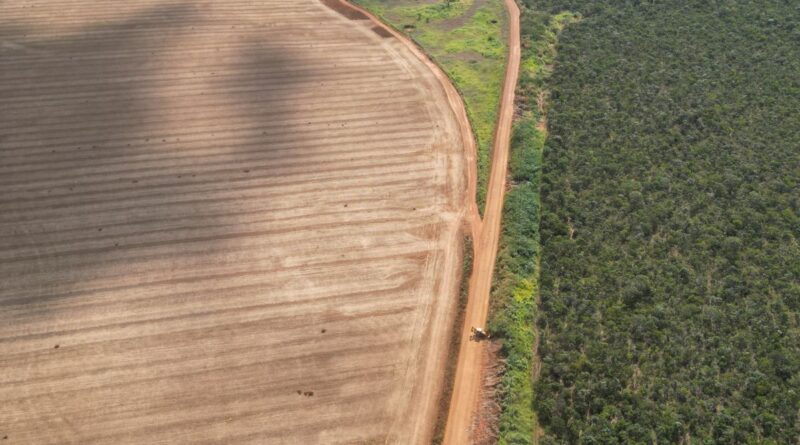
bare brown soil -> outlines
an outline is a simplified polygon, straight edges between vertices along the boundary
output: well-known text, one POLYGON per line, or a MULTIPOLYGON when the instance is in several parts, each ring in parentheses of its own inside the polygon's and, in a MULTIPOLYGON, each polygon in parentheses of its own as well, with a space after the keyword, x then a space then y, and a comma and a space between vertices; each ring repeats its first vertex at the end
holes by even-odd
POLYGON ((472 428, 472 441, 474 445, 496 445, 499 429, 498 423, 501 412, 501 407, 498 401, 498 396, 502 382, 502 375, 505 369, 505 365, 500 356, 501 345, 499 341, 492 340, 487 342, 484 348, 480 363, 482 368, 481 373, 483 377, 482 385, 480 389, 478 409, 476 410, 472 428))
POLYGON ((465 167, 475 153, 459 97, 407 42, 377 35, 370 20, 351 20, 317 0, 220 2, 148 0, 129 2, 66 0, 57 2, 0 2, 0 292, 0 434, 8 444, 277 443, 425 443, 431 437, 458 287, 462 227, 474 189, 474 169, 465 167))

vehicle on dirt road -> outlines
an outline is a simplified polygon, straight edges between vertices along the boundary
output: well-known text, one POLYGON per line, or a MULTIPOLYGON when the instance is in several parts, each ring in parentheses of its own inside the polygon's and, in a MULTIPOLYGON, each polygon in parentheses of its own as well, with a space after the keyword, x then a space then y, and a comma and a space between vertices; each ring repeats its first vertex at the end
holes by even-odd
POLYGON ((472 327, 471 330, 472 336, 471 334, 471 339, 475 341, 477 341, 486 340, 490 338, 490 336, 483 328, 477 327, 472 327))

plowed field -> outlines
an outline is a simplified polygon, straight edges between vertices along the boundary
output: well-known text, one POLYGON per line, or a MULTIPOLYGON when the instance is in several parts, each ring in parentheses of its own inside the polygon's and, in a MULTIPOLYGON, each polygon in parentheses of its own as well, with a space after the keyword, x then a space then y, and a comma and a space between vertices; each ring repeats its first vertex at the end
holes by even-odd
POLYGON ((217 1, 145 0, 140 1, 22 0, 0 2, 0 438, 7 444, 226 443, 426 443, 431 435, 456 292, 467 177, 460 127, 434 74, 406 47, 363 16, 335 10, 318 0, 217 1))

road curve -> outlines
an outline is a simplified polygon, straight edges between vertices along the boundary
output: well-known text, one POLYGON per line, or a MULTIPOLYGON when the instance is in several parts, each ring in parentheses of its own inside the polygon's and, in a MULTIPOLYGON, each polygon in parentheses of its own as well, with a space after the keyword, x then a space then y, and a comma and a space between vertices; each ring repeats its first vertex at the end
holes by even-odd
POLYGON ((520 63, 520 11, 514 0, 504 0, 509 16, 509 53, 493 149, 493 155, 483 222, 475 242, 473 273, 470 279, 468 301, 465 314, 454 384, 443 444, 460 445, 471 443, 472 426, 482 380, 480 357, 483 349, 481 344, 470 340, 470 329, 474 326, 484 326, 487 319, 494 266, 497 254, 506 184, 507 167, 514 110, 514 101, 520 63))
POLYGON ((465 218, 474 239, 477 239, 481 226, 481 221, 476 202, 477 174, 477 147, 463 100, 459 93, 445 72, 420 48, 409 37, 386 24, 379 18, 367 10, 353 3, 349 0, 342 0, 342 3, 366 16, 379 27, 389 33, 401 42, 431 70, 445 91, 450 106, 460 127, 462 143, 464 148, 464 155, 467 166, 467 191, 463 208, 465 218))

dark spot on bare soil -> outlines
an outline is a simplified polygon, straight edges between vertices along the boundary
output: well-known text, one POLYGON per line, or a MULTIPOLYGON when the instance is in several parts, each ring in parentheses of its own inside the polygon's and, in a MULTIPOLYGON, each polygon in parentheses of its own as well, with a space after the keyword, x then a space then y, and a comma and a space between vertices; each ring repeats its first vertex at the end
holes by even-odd
POLYGON ((382 37, 387 38, 393 37, 392 33, 390 32, 386 29, 382 27, 378 26, 374 26, 372 29, 375 33, 382 37))
POLYGON ((251 171, 248 169, 243 170, 244 173, 248 173, 251 171))
POLYGON ((302 395, 302 391, 300 390, 298 390, 296 391, 298 395, 302 395))
POLYGON ((322 334, 326 333, 326 329, 321 329, 321 333, 324 333, 322 334))
POLYGON ((55 344, 57 345, 54 345, 54 349, 59 349, 60 345, 59 344, 55 344))
POLYGON ((354 20, 368 20, 367 16, 361 12, 355 9, 344 3, 340 0, 322 0, 322 3, 337 12, 349 19, 354 20))

